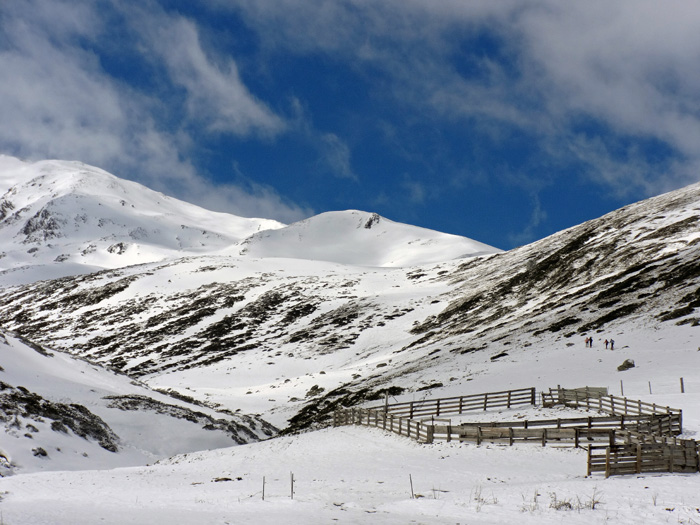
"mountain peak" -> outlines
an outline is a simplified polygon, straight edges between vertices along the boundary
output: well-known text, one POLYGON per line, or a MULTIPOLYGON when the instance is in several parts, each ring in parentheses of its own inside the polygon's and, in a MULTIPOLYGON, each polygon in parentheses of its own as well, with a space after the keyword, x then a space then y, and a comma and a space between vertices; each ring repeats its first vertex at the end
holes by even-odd
POLYGON ((260 230, 283 227, 278 221, 244 218, 224 213, 212 212, 149 189, 138 183, 121 179, 98 168, 78 162, 50 160, 31 163, 4 156, 0 159, 0 188, 11 185, 0 199, 0 271, 18 272, 16 282, 31 282, 39 273, 43 279, 161 260, 165 258, 215 252, 232 245, 260 230))
POLYGON ((121 179, 99 168, 74 161, 49 160, 30 162, 0 155, 0 190, 7 190, 0 198, 0 243, 4 251, 0 252, 0 283, 26 283, 38 279, 53 278, 162 260, 168 258, 217 253, 234 256, 292 258, 362 266, 397 267, 412 266, 471 256, 498 253, 497 249, 467 238, 394 222, 375 213, 356 210, 326 212, 288 226, 272 220, 243 218, 228 214, 213 212, 167 196, 134 182, 121 179))
POLYGON ((391 221, 375 213, 356 210, 326 212, 298 222, 284 228, 256 233, 242 243, 242 254, 257 258, 272 257, 325 261, 360 266, 393 267, 415 266, 465 257, 498 253, 500 250, 467 238, 391 221))

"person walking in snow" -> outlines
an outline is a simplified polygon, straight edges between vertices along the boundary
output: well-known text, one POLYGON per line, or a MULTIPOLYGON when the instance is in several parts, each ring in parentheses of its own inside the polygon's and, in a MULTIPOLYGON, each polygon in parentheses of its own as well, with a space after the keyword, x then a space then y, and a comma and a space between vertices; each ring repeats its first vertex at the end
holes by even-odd
POLYGON ((611 351, 614 350, 614 341, 612 338, 610 341, 610 349, 611 351))
POLYGON ((593 346, 593 339, 591 336, 589 339, 589 345, 591 349, 593 346))
POLYGON ((607 338, 604 342, 605 344, 605 348, 608 349, 609 340, 608 342, 607 338))
POLYGON ((586 337, 585 342, 585 346, 588 347, 589 347, 589 339, 590 338, 586 337))

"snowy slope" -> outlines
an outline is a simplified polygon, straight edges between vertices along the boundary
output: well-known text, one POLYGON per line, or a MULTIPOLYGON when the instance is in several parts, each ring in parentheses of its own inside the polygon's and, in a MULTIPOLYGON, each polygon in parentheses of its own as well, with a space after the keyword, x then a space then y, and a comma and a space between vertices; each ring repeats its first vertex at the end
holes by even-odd
POLYGON ((695 185, 626 208, 510 252, 407 268, 373 268, 299 259, 220 256, 192 257, 0 291, 0 298, 7 306, 0 311, 0 323, 29 337, 125 371, 153 385, 171 388, 233 408, 259 413, 278 426, 302 427, 328 415, 334 406, 375 396, 388 387, 401 387, 409 394, 425 387, 447 388, 451 378, 469 378, 473 368, 488 369, 494 361, 505 362, 551 343, 573 353, 584 337, 613 338, 625 326, 645 327, 661 334, 688 331, 690 341, 700 325, 700 245, 697 225, 700 218, 700 185, 695 185))
POLYGON ((351 210, 340 212, 327 212, 274 231, 270 230, 258 233, 243 241, 240 254, 259 258, 280 257, 333 262, 352 265, 384 267, 408 267, 466 257, 497 253, 501 251, 482 243, 465 238, 394 222, 373 213, 351 210))
POLYGON ((76 162, 48 161, 28 163, 2 155, 0 159, 0 188, 9 187, 0 200, 0 271, 10 272, 0 282, 11 283, 37 280, 161 260, 170 257, 213 252, 229 246, 258 231, 284 226, 278 222, 264 219, 248 219, 209 211, 150 190, 140 184, 120 179, 102 170, 76 162))
MULTIPOLYGON (((372 228, 381 233, 385 218, 360 233, 371 216, 349 211, 251 238, 243 255, 193 256, 0 290, 0 324, 35 340, 127 372, 152 387, 172 389, 233 411, 259 414, 276 425, 294 430, 323 427, 333 407, 372 404, 391 386, 392 400, 401 401, 528 387, 606 386, 614 393, 683 410, 684 437, 698 439, 700 427, 700 185, 693 185, 625 208, 510 252, 408 267, 390 267, 397 257, 380 258, 372 228), (355 263, 345 244, 333 245, 328 223, 365 248, 373 264, 355 263), (636 367, 621 372, 616 367, 629 358, 636 367), (615 338, 615 351, 604 348, 603 339, 615 338), (314 249, 320 261, 302 257, 314 249), (592 349, 583 344, 586 337, 595 339, 592 349)), ((408 439, 365 428, 324 429, 236 447, 186 454, 145 466, 107 470, 37 472, 0 479, 0 515, 7 523, 332 523, 700 523, 700 475, 586 476, 585 451, 521 444, 514 447, 444 443, 422 446, 408 439), (289 498, 291 472, 295 477, 295 498, 289 498), (410 480, 422 498, 410 499, 410 480), (263 476, 267 481, 265 502, 261 498, 263 476)), ((39 365, 13 356, 17 348, 38 360, 68 358, 59 352, 49 359, 8 337, 0 351, 0 379, 15 393, 19 386, 60 403, 78 383, 78 400, 142 455, 130 465, 174 450, 156 450, 151 427, 144 434, 138 414, 104 406, 104 393, 144 388, 138 384, 113 385, 114 378, 75 379, 74 375, 92 377, 89 363, 70 360, 68 367, 39 365), (57 386, 62 374, 70 378, 71 387, 57 386)), ((99 468, 100 446, 78 437, 57 445, 57 432, 43 426, 34 434, 23 419, 19 432, 10 419, 0 445, 28 463, 24 471, 40 470, 44 460, 26 452, 50 435, 46 449, 58 468, 99 468), (79 461, 59 462, 68 449, 79 461), (95 464, 81 464, 84 450, 95 464)), ((539 409, 484 415, 493 419, 538 417, 539 409)), ((409 235, 395 245, 411 258, 409 235)))
MULTIPOLYGON (((6 523, 17 525, 40 523, 111 524, 167 523, 177 525, 204 523, 265 525, 283 523, 304 525, 312 523, 444 524, 469 523, 580 524, 697 523, 700 516, 700 474, 647 474, 606 478, 601 473, 586 478, 586 453, 583 449, 544 447, 534 444, 501 445, 442 442, 423 446, 408 438, 366 427, 340 427, 273 439, 264 442, 173 457, 150 466, 99 471, 49 472, 0 479, 0 510, 6 523), (291 495, 290 474, 294 476, 294 499, 291 495)), ((641 395, 646 401, 683 408, 686 431, 696 435, 700 429, 700 377, 694 373, 693 390, 683 395, 661 388, 655 396, 641 395)), ((538 367, 537 361, 549 353, 562 352, 553 346, 520 361, 524 370, 513 367, 501 377, 502 382, 522 384, 524 372, 538 367)), ((491 419, 538 418, 539 410, 522 408, 489 413, 491 419)), ((579 374, 582 385, 585 377, 593 385, 601 385, 607 378, 598 374, 587 375, 591 368, 579 374)), ((695 356, 686 352, 677 366, 697 370, 695 356)), ((459 384, 462 393, 476 393, 481 385, 459 384)), ((670 377, 663 368, 654 367, 654 377, 670 377)), ((592 358, 602 357, 603 350, 585 350, 592 358)))
POLYGON ((40 470, 77 470, 145 464, 178 453, 217 448, 267 438, 276 430, 258 418, 222 413, 156 392, 126 376, 56 351, 49 351, 22 341, 10 334, 0 331, 0 425, 3 435, 0 445, 0 476, 15 472, 30 472, 40 470))

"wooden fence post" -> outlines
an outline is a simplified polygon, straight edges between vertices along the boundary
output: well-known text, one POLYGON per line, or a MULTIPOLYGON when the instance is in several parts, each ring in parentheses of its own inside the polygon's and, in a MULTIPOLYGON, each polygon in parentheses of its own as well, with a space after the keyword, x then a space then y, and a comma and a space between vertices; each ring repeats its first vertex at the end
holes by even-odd
POLYGON ((681 393, 685 393, 684 386, 684 380, 682 376, 680 379, 680 383, 681 393))
POLYGON ((591 450, 591 446, 589 443, 588 448, 587 468, 587 476, 590 476, 591 474, 591 465, 592 461, 591 456, 592 451, 591 450))
MULTIPOLYGON (((534 387, 532 387, 531 390, 531 403, 533 406, 536 405, 536 392, 534 387)), ((509 399, 510 397, 510 392, 509 394, 509 399)))
POLYGON ((668 445, 669 451, 669 472, 672 473, 674 472, 674 449, 673 445, 668 445))
POLYGON ((487 410, 488 402, 488 393, 485 393, 484 396, 483 410, 485 411, 487 410))
POLYGON ((639 443, 637 443, 636 458, 636 472, 637 474, 641 473, 641 466, 642 462, 641 458, 642 454, 642 445, 639 443))
POLYGON ((606 448, 605 469, 605 477, 609 479, 610 473, 610 447, 606 448))

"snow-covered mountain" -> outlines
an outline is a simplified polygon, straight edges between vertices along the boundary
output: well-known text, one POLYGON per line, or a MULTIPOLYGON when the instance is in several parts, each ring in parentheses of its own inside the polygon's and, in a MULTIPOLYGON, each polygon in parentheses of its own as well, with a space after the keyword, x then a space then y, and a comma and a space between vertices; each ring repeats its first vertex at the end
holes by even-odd
POLYGON ((0 189, 8 188, 0 198, 0 271, 6 272, 1 283, 26 282, 162 260, 166 258, 214 252, 232 245, 261 230, 279 228, 284 225, 267 219, 247 219, 228 214, 212 212, 166 196, 136 183, 120 179, 100 169, 76 162, 58 161, 24 162, 11 157, 0 156, 0 189))
POLYGON ((100 169, 76 162, 58 161, 24 162, 16 158, 0 155, 0 198, 0 286, 75 275, 186 256, 219 253, 250 257, 300 258, 366 266, 405 266, 498 252, 495 248, 465 238, 389 221, 375 214, 353 211, 328 213, 288 226, 272 220, 242 218, 229 214, 212 212, 151 190, 139 184, 120 179, 100 169))
MULTIPOLYGON (((633 205, 510 252, 404 268, 383 268, 274 257, 200 256, 149 264, 14 288, 1 292, 0 323, 28 338, 107 364, 155 385, 190 393, 228 407, 260 413, 277 426, 303 427, 338 405, 379 395, 384 390, 414 392, 425 387, 446 388, 451 378, 458 382, 469 380, 474 369, 497 360, 510 360, 550 343, 575 349, 583 336, 612 337, 625 325, 658 331, 696 330, 700 295, 699 184, 633 205)), ((264 238, 250 243, 263 249, 264 238)), ((354 229, 365 218, 354 217, 354 229)))
MULTIPOLYGON (((427 447, 377 429, 343 427, 298 434, 293 431, 324 426, 333 408, 374 403, 388 393, 396 402, 526 387, 605 386, 632 398, 683 409, 684 438, 700 436, 700 331, 700 185, 694 185, 622 209, 504 254, 470 241, 408 227, 360 211, 338 212, 192 249, 173 244, 175 226, 166 237, 149 237, 159 255, 136 266, 103 265, 111 268, 87 274, 85 264, 76 275, 0 289, 0 422, 6 434, 0 440, 0 473, 46 471, 0 478, 0 517, 10 523, 262 523, 365 522, 369 516, 381 523, 494 523, 697 522, 698 475, 639 475, 613 478, 585 477, 585 451, 527 444, 503 447, 440 442, 427 447), (266 437, 275 431, 265 420, 291 434, 232 448, 203 450, 266 437), (289 496, 290 472, 298 481, 293 502, 289 496), (148 460, 200 449, 143 467, 148 460), (622 372, 617 366, 629 358, 636 366, 622 372), (604 339, 616 339, 614 352, 602 344, 604 339), (142 465, 126 469, 94 470, 119 465, 142 465)), ((6 259, 38 247, 29 263, 46 264, 42 254, 92 234, 66 219, 77 203, 92 202, 100 213, 109 200, 95 197, 106 187, 101 183, 63 206, 34 232, 21 233, 45 204, 4 225, 19 209, 20 195, 41 194, 29 181, 10 169, 12 188, 0 226, 10 232, 6 259)), ((542 418, 539 407, 529 412, 487 413, 483 418, 542 418)), ((130 206, 117 204, 132 226, 144 220, 130 206)), ((177 203, 167 224, 186 225, 177 203)), ((149 197, 141 208, 153 210, 153 202, 149 197)), ((100 248, 117 239, 98 239, 100 248)), ((7 284, 19 273, 5 273, 7 284)))
POLYGON ((393 267, 407 267, 466 257, 497 253, 497 249, 470 239, 394 222, 373 213, 350 210, 339 212, 327 212, 277 230, 268 230, 257 233, 242 242, 238 254, 261 258, 278 257, 331 262, 362 266, 393 267))
POLYGON ((82 470, 144 464, 176 454, 251 442, 270 437, 276 433, 276 429, 257 417, 221 412, 155 391, 129 377, 54 350, 49 350, 0 330, 0 433, 0 477, 16 472, 29 472, 41 470, 82 470))

